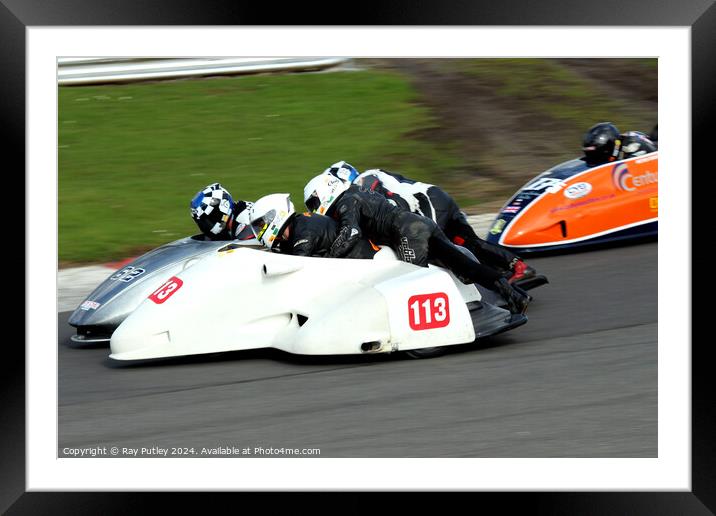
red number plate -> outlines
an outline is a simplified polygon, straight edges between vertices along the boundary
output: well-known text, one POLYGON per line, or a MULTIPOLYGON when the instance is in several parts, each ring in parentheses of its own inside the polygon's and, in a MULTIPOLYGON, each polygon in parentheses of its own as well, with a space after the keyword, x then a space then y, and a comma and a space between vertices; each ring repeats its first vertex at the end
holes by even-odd
POLYGON ((433 293, 411 296, 408 301, 408 315, 410 328, 417 331, 445 327, 450 323, 449 301, 446 293, 433 293))
POLYGON ((149 299, 158 304, 162 304, 177 291, 180 289, 183 284, 182 280, 176 277, 172 277, 163 284, 149 296, 149 299))

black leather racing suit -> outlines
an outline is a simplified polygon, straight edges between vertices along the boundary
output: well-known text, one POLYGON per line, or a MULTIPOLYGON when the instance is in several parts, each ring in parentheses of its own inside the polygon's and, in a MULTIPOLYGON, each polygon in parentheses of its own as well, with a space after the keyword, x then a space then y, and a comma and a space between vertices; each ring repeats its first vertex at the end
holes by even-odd
POLYGON ((429 259, 438 260, 463 281, 467 283, 478 283, 488 288, 494 288, 494 284, 501 276, 497 271, 470 258, 451 243, 433 220, 401 209, 388 202, 385 198, 374 192, 352 184, 348 190, 341 194, 329 211, 332 217, 338 220, 339 229, 338 236, 331 247, 328 256, 333 257, 347 257, 360 238, 369 239, 376 244, 390 245, 401 260, 420 266, 427 267, 429 259))
MULTIPOLYGON (((299 256, 325 256, 336 239, 338 232, 338 223, 329 217, 317 214, 295 214, 289 222, 289 239, 278 241, 275 247, 277 252, 299 256)), ((364 239, 359 239, 356 244, 345 257, 361 259, 371 259, 379 249, 364 239)))
POLYGON ((656 151, 658 148, 657 144, 650 139, 646 134, 636 131, 629 131, 621 136, 622 141, 621 146, 622 159, 627 159, 656 151))
POLYGON ((629 159, 635 157, 647 154, 658 150, 658 144, 650 139, 646 134, 638 131, 630 131, 620 135, 619 139, 620 143, 618 157, 601 158, 596 160, 591 160, 582 157, 590 167, 599 166, 612 161, 629 159))
POLYGON ((399 192, 393 191, 386 186, 383 174, 387 174, 402 184, 413 185, 418 183, 399 174, 381 169, 367 171, 359 176, 356 183, 371 190, 379 193, 387 199, 394 202, 400 208, 431 218, 452 242, 469 250, 482 262, 496 268, 509 271, 520 258, 502 246, 489 243, 479 238, 452 197, 440 188, 434 185, 424 184, 424 189, 419 189, 410 193, 416 200, 410 203, 402 197, 399 192))

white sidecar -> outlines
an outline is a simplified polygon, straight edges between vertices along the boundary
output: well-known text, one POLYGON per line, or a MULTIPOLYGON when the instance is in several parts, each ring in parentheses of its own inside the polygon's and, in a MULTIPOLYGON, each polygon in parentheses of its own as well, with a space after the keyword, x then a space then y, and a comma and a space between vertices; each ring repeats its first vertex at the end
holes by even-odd
POLYGON ((272 347, 296 354, 319 355, 358 354, 430 349, 471 342, 478 338, 509 330, 526 323, 526 315, 516 315, 484 301, 476 285, 464 285, 448 271, 434 265, 424 268, 396 260, 390 249, 382 249, 375 260, 360 260, 286 256, 230 244, 190 267, 167 278, 116 328, 110 339, 111 358, 118 360, 137 360, 272 347))

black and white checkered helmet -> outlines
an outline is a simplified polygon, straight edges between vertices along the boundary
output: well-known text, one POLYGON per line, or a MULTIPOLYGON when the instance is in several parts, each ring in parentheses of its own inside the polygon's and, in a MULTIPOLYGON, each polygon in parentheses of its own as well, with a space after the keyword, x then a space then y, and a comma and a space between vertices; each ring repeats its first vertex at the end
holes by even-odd
POLYGON ((190 204, 190 208, 192 217, 197 224, 202 233, 212 238, 218 238, 223 236, 227 236, 227 226, 231 218, 235 203, 229 192, 218 183, 213 183, 197 193, 192 200, 190 204))

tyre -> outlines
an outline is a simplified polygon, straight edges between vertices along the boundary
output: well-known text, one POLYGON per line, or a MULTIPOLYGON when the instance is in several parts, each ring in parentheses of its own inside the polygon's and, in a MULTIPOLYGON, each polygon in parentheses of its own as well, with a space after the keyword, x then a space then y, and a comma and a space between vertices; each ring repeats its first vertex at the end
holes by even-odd
POLYGON ((405 352, 407 356, 415 359, 419 359, 432 358, 442 355, 445 351, 444 347, 429 347, 425 348, 410 350, 405 352))

